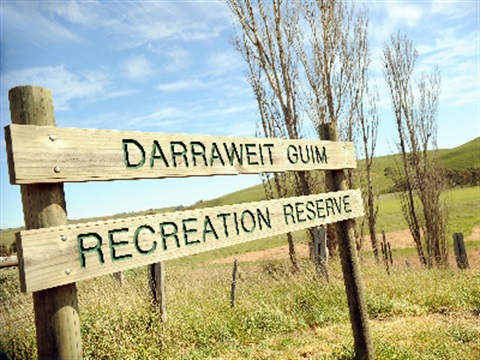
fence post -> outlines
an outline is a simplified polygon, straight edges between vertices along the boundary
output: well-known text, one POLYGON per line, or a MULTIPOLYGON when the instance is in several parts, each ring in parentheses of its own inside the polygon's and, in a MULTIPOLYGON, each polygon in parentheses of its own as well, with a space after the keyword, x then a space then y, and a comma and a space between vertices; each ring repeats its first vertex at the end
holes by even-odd
POLYGON ((234 308, 235 306, 236 285, 236 284, 238 268, 238 260, 236 259, 234 259, 233 270, 232 276, 231 293, 231 299, 230 304, 231 302, 231 307, 234 308))
POLYGON ((313 253, 316 269, 317 274, 324 276, 327 282, 329 282, 328 265, 328 250, 326 244, 326 234, 325 227, 321 226, 322 227, 318 227, 311 229, 314 235, 313 244, 313 253))
POLYGON ((165 270, 163 262, 158 262, 148 266, 148 280, 154 304, 154 305, 158 307, 160 312, 162 322, 166 323, 167 319, 167 307, 166 302, 165 279, 165 270))
POLYGON ((383 259, 386 269, 387 274, 390 274, 390 267, 393 266, 393 261, 391 251, 390 243, 386 241, 386 235, 384 230, 382 230, 382 235, 381 250, 383 259))
POLYGON ((463 233, 454 233, 453 236, 454 245, 454 249, 457 265, 459 269, 467 269, 469 268, 469 264, 467 255, 464 242, 463 233))
MULTIPOLYGON (((35 315, 36 332, 38 359, 82 359, 82 350, 80 325, 76 284, 74 283, 32 293, 35 315)), ((21 185, 21 192, 25 225, 26 230, 55 226, 67 225, 67 217, 63 183, 58 184, 43 184, 21 185)), ((9 98, 12 124, 47 126, 56 126, 52 96, 50 90, 34 86, 23 86, 10 89, 9 98)), ((23 267, 23 259, 19 256, 19 266, 23 267)), ((51 165, 54 170, 55 164, 51 165)), ((55 141, 51 139, 45 141, 55 141)))
POLYGON ((121 287, 123 287, 124 281, 124 274, 121 270, 120 272, 115 272, 113 273, 113 277, 119 285, 121 287))

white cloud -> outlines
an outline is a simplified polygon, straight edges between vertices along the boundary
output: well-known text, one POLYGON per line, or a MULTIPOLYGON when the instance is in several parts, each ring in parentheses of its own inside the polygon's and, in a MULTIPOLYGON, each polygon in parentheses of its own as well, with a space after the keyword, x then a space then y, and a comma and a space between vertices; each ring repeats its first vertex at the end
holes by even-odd
POLYGON ((164 40, 201 41, 217 38, 222 31, 230 27, 229 18, 226 12, 226 4, 215 2, 202 2, 201 6, 193 3, 188 3, 168 1, 154 1, 150 2, 117 2, 113 13, 110 7, 108 12, 104 11, 109 20, 104 22, 115 39, 115 46, 122 48, 132 48, 164 40))
POLYGON ((412 2, 402 1, 398 2, 394 1, 376 1, 374 2, 369 2, 367 6, 371 17, 369 24, 369 30, 370 38, 376 43, 382 43, 388 40, 388 38, 391 33, 395 33, 401 28, 403 32, 407 29, 412 29, 421 24, 425 16, 425 4, 418 2, 412 2))
POLYGON ((51 14, 55 17, 69 22, 73 24, 77 24, 89 26, 96 26, 100 24, 101 20, 99 16, 99 2, 91 0, 87 2, 88 1, 58 1, 54 2, 46 1, 40 4, 51 14))
POLYGON ((158 89, 161 91, 166 92, 174 92, 179 91, 196 89, 203 88, 207 87, 207 85, 201 81, 197 79, 192 79, 194 80, 183 80, 175 82, 170 83, 166 83, 158 85, 158 89))
POLYGON ((478 1, 431 1, 431 10, 434 15, 441 16, 444 20, 449 19, 456 20, 464 18, 473 14, 478 13, 478 1))
POLYGON ((48 67, 41 67, 10 71, 2 74, 2 90, 5 94, 11 87, 25 85, 34 85, 51 89, 55 104, 55 109, 61 111, 68 110, 70 101, 74 99, 92 99, 105 96, 110 82, 110 78, 106 73, 97 71, 82 73, 75 73, 70 71, 63 66, 52 66, 48 67))
POLYGON ((215 52, 208 55, 207 64, 209 68, 209 73, 215 76, 219 76, 225 73, 230 72, 236 72, 244 66, 246 69, 246 64, 238 52, 231 48, 225 51, 215 52))
POLYGON ((86 40, 62 24, 47 16, 38 5, 42 3, 38 2, 16 2, 2 1, 2 38, 13 39, 21 34, 29 34, 25 38, 29 39, 32 43, 37 45, 42 44, 48 44, 54 42, 82 42, 86 40), (3 19, 8 19, 8 21, 3 21, 3 19))
POLYGON ((137 81, 141 81, 146 79, 152 76, 153 70, 151 63, 143 55, 139 55, 130 58, 124 63, 123 67, 125 68, 127 77, 132 80, 137 81))

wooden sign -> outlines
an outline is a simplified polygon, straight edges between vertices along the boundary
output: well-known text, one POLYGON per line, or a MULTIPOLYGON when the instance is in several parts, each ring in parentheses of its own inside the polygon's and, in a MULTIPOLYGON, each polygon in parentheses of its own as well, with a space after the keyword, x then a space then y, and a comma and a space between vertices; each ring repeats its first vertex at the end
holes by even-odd
POLYGON ((5 128, 10 178, 11 184, 101 181, 108 180, 200 176, 295 171, 348 169, 356 167, 353 143, 347 142, 295 140, 176 134, 68 128, 12 124, 5 128))
POLYGON ((167 213, 145 216, 23 231, 19 235, 19 242, 21 257, 19 262, 22 292, 31 292, 162 261, 181 257, 320 225, 358 217, 364 215, 360 190, 349 190, 336 192, 201 209, 167 213))

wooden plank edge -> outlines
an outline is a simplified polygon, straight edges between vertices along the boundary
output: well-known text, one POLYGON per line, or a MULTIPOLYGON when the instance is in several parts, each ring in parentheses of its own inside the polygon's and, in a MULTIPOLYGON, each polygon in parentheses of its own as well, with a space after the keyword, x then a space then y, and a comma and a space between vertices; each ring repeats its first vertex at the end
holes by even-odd
POLYGON ((8 167, 9 177, 10 184, 14 185, 15 184, 21 184, 17 182, 15 169, 15 165, 13 155, 12 144, 11 129, 11 125, 8 125, 4 127, 4 135, 6 144, 7 162, 8 167))

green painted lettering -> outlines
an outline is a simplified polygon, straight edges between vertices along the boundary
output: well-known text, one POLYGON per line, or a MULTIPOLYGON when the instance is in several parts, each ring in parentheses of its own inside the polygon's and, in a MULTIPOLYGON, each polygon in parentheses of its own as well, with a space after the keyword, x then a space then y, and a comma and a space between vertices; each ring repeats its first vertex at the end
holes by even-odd
POLYGON ((163 160, 165 166, 169 168, 169 164, 160 145, 157 140, 154 140, 152 144, 151 156, 150 161, 150 167, 152 168, 154 167, 154 163, 156 159, 160 159, 163 160))
POLYGON ((139 244, 139 236, 141 231, 144 230, 148 230, 151 234, 155 234, 155 230, 151 227, 148 225, 140 225, 136 230, 134 234, 134 245, 137 251, 143 255, 147 255, 155 251, 157 246, 157 242, 154 240, 150 249, 148 250, 142 249, 139 244))
POLYGON ((206 151, 205 146, 204 144, 198 141, 193 141, 189 143, 191 144, 190 145, 192 157, 192 161, 194 166, 197 166, 197 158, 195 157, 200 156, 203 160, 203 164, 208 167, 205 151, 206 151), (194 149, 197 147, 201 148, 198 150, 194 149))
POLYGON ((238 222, 237 213, 235 212, 233 213, 234 217, 233 215, 235 225, 236 233, 236 235, 239 235, 239 229, 238 222))
POLYGON ((309 150, 308 145, 305 145, 303 148, 300 144, 299 148, 300 158, 302 162, 302 163, 306 164, 310 163, 310 154, 309 150), (305 159, 304 156, 304 152, 305 154, 305 159))
POLYGON ((345 195, 343 198, 343 207, 345 212, 348 213, 352 212, 352 210, 353 209, 349 208, 351 204, 350 203, 348 199, 350 199, 350 195, 345 195), (347 208, 348 206, 348 210, 347 208))
POLYGON ((145 151, 142 145, 137 141, 133 139, 122 139, 123 150, 124 154, 124 159, 126 168, 139 168, 143 166, 145 162, 145 151), (131 162, 130 157, 129 146, 128 148, 128 144, 135 145, 140 152, 141 156, 141 160, 137 163, 135 164, 131 162))
POLYGON ((217 239, 218 241, 219 238, 217 233, 213 225, 209 216, 205 216, 204 222, 203 233, 203 243, 204 241, 205 243, 207 234, 213 234, 216 240, 217 239))
POLYGON ((178 229, 177 225, 173 222, 162 222, 164 223, 160 223, 160 229, 162 240, 163 250, 167 251, 167 242, 166 244, 167 239, 173 237, 177 246, 177 248, 180 248, 180 244, 179 239, 177 233, 178 233, 178 229), (171 227, 171 231, 167 232, 167 227, 171 227))
POLYGON ((212 144, 211 152, 210 165, 212 167, 215 160, 220 160, 221 164, 225 167, 225 163, 221 155, 217 145, 214 141, 212 144))
POLYGON ((333 204, 334 204, 338 214, 341 214, 342 199, 340 198, 339 197, 337 202, 337 198, 333 198, 332 201, 333 199, 333 204))
POLYGON ((322 150, 322 152, 320 152, 320 150, 318 146, 316 146, 315 149, 315 151, 317 163, 328 163, 327 158, 326 148, 323 145, 322 150))
POLYGON ((316 201, 316 206, 317 218, 324 218, 327 216, 324 214, 321 213, 325 210, 323 206, 324 201, 323 199, 319 199, 317 200, 316 201))
POLYGON ((128 259, 127 258, 132 258, 132 254, 117 255, 116 252, 116 247, 128 245, 128 240, 118 241, 116 242, 114 239, 114 234, 127 232, 130 230, 127 228, 123 228, 121 229, 117 229, 109 230, 108 233, 110 252, 112 262, 128 259))
POLYGON ((256 144, 254 144, 248 143, 250 144, 245 144, 246 153, 247 157, 247 161, 248 165, 259 165, 258 161, 255 161, 251 158, 257 156, 257 154, 255 151, 256 144))
POLYGON ((187 156, 187 148, 185 144, 181 141, 171 141, 170 144, 172 158, 173 166, 176 167, 178 166, 177 159, 178 158, 183 158, 186 167, 188 167, 189 166, 187 156), (180 147, 180 150, 177 150, 176 147, 180 147))
POLYGON ((333 204, 333 200, 330 198, 326 198, 325 201, 325 206, 327 214, 327 216, 330 216, 330 211, 328 210, 331 210, 333 216, 334 214, 335 216, 335 212, 333 204))
POLYGON ((302 216, 304 213, 304 208, 303 210, 304 203, 302 202, 297 202, 296 201, 295 206, 297 221, 300 222, 305 222, 306 220, 306 218, 302 216))
POLYGON ((225 237, 229 238, 228 237, 229 235, 228 232, 228 228, 226 220, 227 217, 231 215, 230 213, 222 213, 217 215, 217 218, 222 218, 223 220, 223 225, 225 237))
POLYGON ((312 201, 308 201, 306 204, 307 216, 308 220, 314 220, 316 216, 315 209, 315 205, 312 201))
MULTIPOLYGON (((268 156, 269 164, 272 165, 273 165, 272 149, 274 146, 274 144, 263 144, 263 147, 267 148, 268 152, 268 156)), ((264 164, 262 159, 262 165, 264 164)))
POLYGON ((183 219, 182 222, 182 227, 184 235, 185 245, 191 245, 196 243, 200 243, 201 241, 197 239, 197 240, 190 241, 188 238, 188 234, 197 232, 197 229, 188 229, 187 227, 187 223, 191 222, 195 222, 198 220, 195 218, 190 218, 186 219, 183 219))
POLYGON ((242 212, 241 219, 241 223, 242 227, 245 232, 249 233, 253 232, 256 226, 256 223, 255 218, 253 214, 250 210, 246 210, 242 212), (245 216, 247 213, 250 218, 250 222, 252 223, 249 229, 246 225, 245 216))
POLYGON ((227 143, 224 143, 224 148, 228 158, 229 162, 229 163, 232 167, 234 164, 234 159, 236 158, 238 163, 243 166, 243 144, 238 145, 240 149, 238 152, 235 143, 231 143, 231 145, 230 150, 227 146, 227 143))
POLYGON ((297 163, 299 159, 297 150, 295 146, 293 145, 289 145, 287 148, 287 157, 289 161, 291 164, 295 164, 297 163))
POLYGON ((284 205, 283 206, 284 220, 286 225, 288 225, 288 216, 290 216, 293 224, 295 224, 295 218, 293 212, 293 206, 290 204, 286 204, 284 205))
POLYGON ((266 212, 265 216, 260 209, 257 209, 257 218, 260 230, 264 229, 263 228, 262 225, 262 221, 263 219, 263 223, 269 228, 271 228, 271 224, 269 210, 267 206, 265 209, 265 214, 266 212))
POLYGON ((102 246, 102 239, 99 234, 95 233, 89 233, 85 234, 79 234, 77 237, 77 241, 79 257, 80 265, 81 269, 86 267, 86 260, 85 253, 97 252, 98 259, 101 265, 105 263, 103 253, 101 248, 102 246), (85 245, 85 240, 88 238, 92 238, 96 240, 95 246, 87 247, 85 245))

